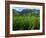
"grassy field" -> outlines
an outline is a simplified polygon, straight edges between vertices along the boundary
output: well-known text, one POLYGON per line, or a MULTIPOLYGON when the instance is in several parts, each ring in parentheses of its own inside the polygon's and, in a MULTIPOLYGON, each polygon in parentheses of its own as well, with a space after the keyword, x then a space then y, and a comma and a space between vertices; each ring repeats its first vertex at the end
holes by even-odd
POLYGON ((38 16, 33 16, 35 15, 29 16, 30 15, 26 16, 20 16, 22 15, 18 16, 13 15, 13 30, 35 30, 40 29, 40 17, 38 16))

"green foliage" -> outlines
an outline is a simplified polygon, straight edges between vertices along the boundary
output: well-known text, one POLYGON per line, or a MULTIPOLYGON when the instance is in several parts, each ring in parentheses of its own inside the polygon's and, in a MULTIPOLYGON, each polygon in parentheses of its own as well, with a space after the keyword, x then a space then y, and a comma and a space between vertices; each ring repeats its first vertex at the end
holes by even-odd
POLYGON ((13 16, 13 30, 31 30, 40 29, 40 17, 39 16, 35 16, 31 15, 33 16, 27 15, 29 16, 13 16))
POLYGON ((40 11, 39 10, 25 9, 25 10, 23 10, 22 12, 16 11, 15 9, 13 9, 13 30, 37 30, 37 29, 40 29, 40 11), (32 10, 32 11, 31 11, 32 10), (33 11, 33 12, 32 12, 33 11))

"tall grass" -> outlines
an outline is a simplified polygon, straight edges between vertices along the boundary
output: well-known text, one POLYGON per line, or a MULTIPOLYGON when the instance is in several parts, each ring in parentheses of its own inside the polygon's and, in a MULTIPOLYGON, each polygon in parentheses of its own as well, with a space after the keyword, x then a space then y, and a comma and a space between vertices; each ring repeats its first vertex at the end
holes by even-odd
POLYGON ((33 30, 40 29, 40 17, 38 16, 33 16, 35 15, 29 16, 31 15, 27 16, 14 16, 13 14, 13 30, 33 30))

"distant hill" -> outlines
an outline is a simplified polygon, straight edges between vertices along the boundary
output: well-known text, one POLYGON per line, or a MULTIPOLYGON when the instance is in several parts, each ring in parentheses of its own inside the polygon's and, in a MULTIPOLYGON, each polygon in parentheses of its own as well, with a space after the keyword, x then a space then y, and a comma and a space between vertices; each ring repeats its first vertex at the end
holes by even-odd
POLYGON ((40 15, 40 10, 34 9, 23 9, 21 12, 14 9, 13 10, 13 14, 16 15, 22 15, 26 14, 24 15, 33 14, 40 15))

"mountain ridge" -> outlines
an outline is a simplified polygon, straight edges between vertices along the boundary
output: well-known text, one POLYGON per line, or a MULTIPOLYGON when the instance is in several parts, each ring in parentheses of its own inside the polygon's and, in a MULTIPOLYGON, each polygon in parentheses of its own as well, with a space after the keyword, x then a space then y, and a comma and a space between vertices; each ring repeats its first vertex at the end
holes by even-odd
POLYGON ((15 9, 13 9, 15 15, 16 14, 21 14, 21 15, 30 13, 31 15, 31 13, 40 14, 40 10, 36 9, 24 9, 20 12, 15 9))

